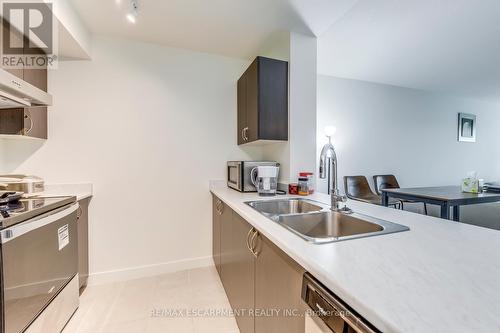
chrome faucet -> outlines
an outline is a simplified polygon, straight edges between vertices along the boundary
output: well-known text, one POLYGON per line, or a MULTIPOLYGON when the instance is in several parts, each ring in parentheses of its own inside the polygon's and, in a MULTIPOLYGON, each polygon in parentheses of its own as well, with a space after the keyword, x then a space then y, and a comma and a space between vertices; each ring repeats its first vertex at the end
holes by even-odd
POLYGON ((353 212, 345 205, 341 209, 339 204, 342 202, 344 205, 347 201, 347 197, 341 195, 338 186, 338 177, 337 166, 338 164, 336 152, 331 142, 331 136, 327 135, 329 141, 322 149, 320 157, 319 174, 320 178, 325 179, 329 171, 329 193, 331 196, 331 210, 337 212, 349 214, 353 212), (327 165, 330 160, 329 170, 327 165))

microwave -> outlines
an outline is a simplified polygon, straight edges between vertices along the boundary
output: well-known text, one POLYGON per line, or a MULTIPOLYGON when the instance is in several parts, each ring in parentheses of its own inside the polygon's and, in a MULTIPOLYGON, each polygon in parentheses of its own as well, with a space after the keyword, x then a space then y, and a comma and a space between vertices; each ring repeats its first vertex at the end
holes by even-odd
POLYGON ((275 166, 279 167, 279 162, 263 161, 228 161, 227 164, 227 185, 231 188, 241 192, 257 192, 256 188, 253 184, 251 178, 251 172, 253 168, 260 166, 275 166))

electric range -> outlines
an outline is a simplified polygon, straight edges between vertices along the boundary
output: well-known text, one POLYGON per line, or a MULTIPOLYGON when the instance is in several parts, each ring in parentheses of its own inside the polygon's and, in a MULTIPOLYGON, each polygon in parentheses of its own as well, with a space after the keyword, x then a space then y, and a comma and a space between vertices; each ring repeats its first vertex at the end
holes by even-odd
MULTIPOLYGON (((14 200, 9 202, 0 203, 0 230, 4 229, 32 218, 45 213, 72 203, 76 202, 76 197, 46 197, 42 198, 30 198, 14 200)), ((0 197, 2 194, 0 191, 0 197)))
POLYGON ((18 194, 11 194, 0 193, 0 253, 1 257, 0 284, 0 323, 2 333, 35 332, 60 332, 78 306, 78 243, 77 226, 78 204, 75 197, 19 198, 18 194))

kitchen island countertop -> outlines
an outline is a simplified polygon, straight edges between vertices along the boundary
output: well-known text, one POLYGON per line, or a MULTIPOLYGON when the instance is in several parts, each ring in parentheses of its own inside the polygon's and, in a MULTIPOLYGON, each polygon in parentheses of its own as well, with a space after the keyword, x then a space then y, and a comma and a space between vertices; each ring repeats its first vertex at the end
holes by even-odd
MULTIPOLYGON (((349 200, 347 205, 356 212, 408 226, 410 231, 319 245, 311 244, 270 220, 248 206, 245 202, 260 199, 255 193, 241 193, 228 188, 224 182, 214 181, 210 183, 210 191, 246 220, 365 318, 383 332, 419 333, 436 332, 500 332, 500 231, 493 230, 349 200)), ((306 198, 328 204, 330 200, 328 195, 317 193, 306 198)))

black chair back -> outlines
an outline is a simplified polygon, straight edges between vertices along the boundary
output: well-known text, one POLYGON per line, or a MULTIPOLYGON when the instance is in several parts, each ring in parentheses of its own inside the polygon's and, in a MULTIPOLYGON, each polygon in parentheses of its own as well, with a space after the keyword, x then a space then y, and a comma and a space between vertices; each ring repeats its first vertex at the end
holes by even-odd
POLYGON ((344 176, 344 183, 346 195, 348 198, 356 200, 372 200, 376 195, 373 193, 365 176, 344 176))
POLYGON ((375 188, 376 193, 381 196, 381 192, 383 189, 392 188, 400 188, 400 186, 395 176, 393 175, 375 175, 373 177, 375 188))

